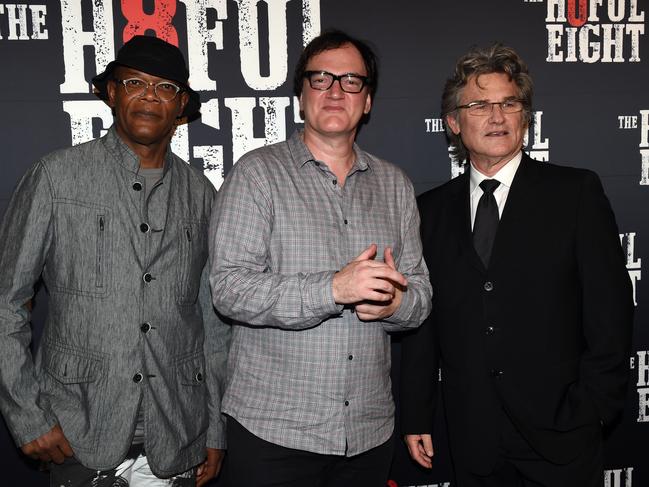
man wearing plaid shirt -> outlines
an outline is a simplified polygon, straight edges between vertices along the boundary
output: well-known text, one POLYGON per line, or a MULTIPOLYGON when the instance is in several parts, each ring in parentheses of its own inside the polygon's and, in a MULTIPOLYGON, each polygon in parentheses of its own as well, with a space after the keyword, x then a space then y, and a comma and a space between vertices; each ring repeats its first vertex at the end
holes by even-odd
POLYGON ((336 30, 319 35, 305 49, 296 68, 294 86, 305 119, 304 130, 294 133, 289 140, 249 152, 233 167, 216 199, 210 230, 211 280, 215 307, 234 322, 223 411, 228 415, 228 469, 230 486, 385 486, 391 464, 394 407, 390 382, 390 332, 416 328, 430 312, 431 291, 419 236, 419 218, 412 185, 402 170, 360 149, 354 142, 360 121, 370 110, 376 84, 376 60, 369 46, 336 30))

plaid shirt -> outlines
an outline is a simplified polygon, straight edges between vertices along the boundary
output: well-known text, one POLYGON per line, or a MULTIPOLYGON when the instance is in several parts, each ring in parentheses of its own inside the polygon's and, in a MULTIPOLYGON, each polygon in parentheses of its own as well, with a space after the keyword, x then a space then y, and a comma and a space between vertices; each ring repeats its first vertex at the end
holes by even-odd
POLYGON ((216 199, 210 228, 211 274, 214 303, 218 310, 235 321, 228 366, 228 377, 223 409, 253 434, 277 445, 324 454, 356 455, 379 445, 390 437, 394 426, 390 374, 390 338, 387 332, 417 327, 430 312, 432 293, 421 249, 418 214, 412 185, 402 170, 355 147, 356 161, 342 188, 326 165, 314 159, 297 131, 289 140, 252 151, 241 158, 229 174, 216 199), (385 246, 393 247, 397 269, 409 279, 400 308, 386 321, 361 322, 350 307, 333 302, 332 276, 371 244, 378 244, 377 260, 382 260, 385 246))

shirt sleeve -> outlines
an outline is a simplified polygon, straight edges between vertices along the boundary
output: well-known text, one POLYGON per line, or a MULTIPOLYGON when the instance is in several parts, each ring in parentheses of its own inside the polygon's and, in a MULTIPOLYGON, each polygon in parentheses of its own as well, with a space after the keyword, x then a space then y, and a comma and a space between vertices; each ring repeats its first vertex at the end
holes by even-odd
POLYGON ((342 312, 342 306, 335 303, 332 288, 333 270, 309 273, 283 274, 270 272, 268 263, 270 239, 273 226, 273 204, 267 196, 270 192, 259 172, 247 171, 238 163, 233 169, 218 193, 210 225, 210 254, 212 258, 210 281, 213 292, 213 302, 218 311, 235 320, 251 326, 269 326, 287 329, 306 329, 317 325, 329 317, 342 312))
POLYGON ((422 254, 422 246, 420 234, 420 218, 412 185, 404 175, 403 193, 402 225, 402 248, 401 255, 395 256, 395 261, 399 272, 407 278, 408 284, 407 288, 403 294, 400 305, 393 315, 384 320, 384 329, 389 332, 418 327, 430 313, 431 309, 432 289, 429 278, 428 270, 422 254))
POLYGON ((0 408, 15 442, 21 446, 39 437, 51 429, 56 423, 56 419, 50 411, 42 409, 39 405, 40 391, 30 347, 32 336, 29 303, 34 295, 34 287, 42 272, 52 236, 52 190, 47 172, 42 163, 38 163, 20 180, 7 209, 0 230, 0 315, 0 408))

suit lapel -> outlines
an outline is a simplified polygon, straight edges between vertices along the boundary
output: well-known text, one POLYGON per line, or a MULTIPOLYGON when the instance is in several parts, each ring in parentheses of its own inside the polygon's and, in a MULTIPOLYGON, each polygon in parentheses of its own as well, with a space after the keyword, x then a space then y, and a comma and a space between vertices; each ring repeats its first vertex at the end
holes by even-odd
POLYGON ((518 235, 521 231, 525 231, 526 225, 530 215, 534 214, 534 206, 538 204, 537 200, 534 195, 537 191, 537 186, 539 178, 539 163, 523 153, 523 157, 512 183, 500 221, 492 252, 490 267, 495 267, 514 250, 519 240, 518 235))

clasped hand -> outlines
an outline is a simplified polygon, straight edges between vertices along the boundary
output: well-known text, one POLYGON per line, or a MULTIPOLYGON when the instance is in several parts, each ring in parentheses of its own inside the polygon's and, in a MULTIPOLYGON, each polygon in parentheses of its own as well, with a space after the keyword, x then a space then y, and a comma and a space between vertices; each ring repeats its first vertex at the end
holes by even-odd
POLYGON ((401 302, 402 294, 407 285, 407 279, 397 271, 391 247, 386 247, 384 251, 384 262, 374 260, 377 253, 377 244, 372 244, 351 262, 334 275, 333 282, 333 290, 334 300, 339 304, 353 304, 358 318, 365 321, 379 320, 391 316, 398 308, 401 302))

